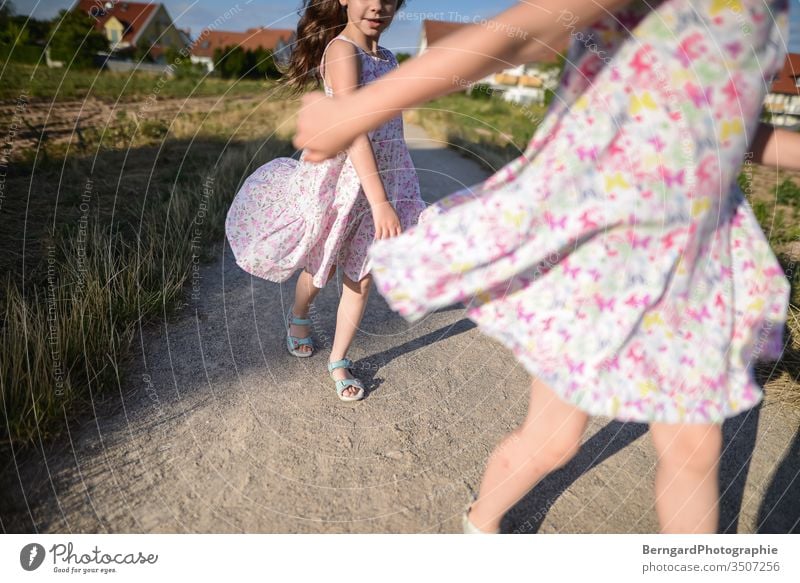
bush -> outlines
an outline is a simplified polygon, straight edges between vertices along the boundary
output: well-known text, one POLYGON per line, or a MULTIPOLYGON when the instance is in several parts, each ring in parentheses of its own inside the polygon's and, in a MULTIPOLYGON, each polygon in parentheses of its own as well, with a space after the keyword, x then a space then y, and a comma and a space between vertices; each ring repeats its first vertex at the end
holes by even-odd
POLYGON ((51 58, 58 61, 62 61, 69 67, 89 68, 93 66, 95 55, 100 52, 108 51, 109 47, 107 39, 94 28, 94 22, 85 12, 61 10, 58 17, 54 20, 49 43, 51 58))
POLYGON ((215 64, 215 68, 224 79, 257 78, 267 78, 274 79, 279 77, 280 73, 275 63, 272 52, 261 48, 254 51, 246 50, 239 46, 234 47, 227 47, 215 50, 213 59, 215 64))

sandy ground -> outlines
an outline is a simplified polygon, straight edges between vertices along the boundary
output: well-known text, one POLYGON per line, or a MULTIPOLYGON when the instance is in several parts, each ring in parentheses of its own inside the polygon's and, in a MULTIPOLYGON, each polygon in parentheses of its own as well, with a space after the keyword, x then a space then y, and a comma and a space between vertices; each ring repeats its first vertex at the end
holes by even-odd
MULTIPOLYGON (((333 333, 339 290, 332 283, 321 293, 312 316, 319 351, 312 359, 295 359, 285 351, 282 321, 291 300, 294 280, 280 286, 251 277, 236 266, 228 247, 220 244, 217 261, 203 268, 195 286, 198 297, 188 303, 180 317, 144 329, 135 345, 129 378, 115 398, 96 407, 96 417, 47 450, 45 457, 21 461, 17 475, 4 475, 3 530, 15 532, 459 532, 461 512, 472 490, 476 490, 486 459, 499 439, 525 417, 530 380, 508 351, 478 332, 459 306, 438 312, 411 326, 389 310, 379 294, 373 294, 351 356, 370 389, 367 400, 353 404, 340 403, 324 367, 333 333)), ((505 516, 505 532, 652 532, 658 530, 652 494, 655 458, 645 426, 593 419, 580 454, 567 466, 541 483, 505 516)), ((725 424, 726 445, 722 463, 722 524, 728 532, 785 531, 796 528, 800 509, 800 441, 796 435, 800 413, 768 403, 725 424)), ((430 201, 487 177, 475 163, 428 139, 419 127, 409 126, 407 132, 426 200, 430 201)))

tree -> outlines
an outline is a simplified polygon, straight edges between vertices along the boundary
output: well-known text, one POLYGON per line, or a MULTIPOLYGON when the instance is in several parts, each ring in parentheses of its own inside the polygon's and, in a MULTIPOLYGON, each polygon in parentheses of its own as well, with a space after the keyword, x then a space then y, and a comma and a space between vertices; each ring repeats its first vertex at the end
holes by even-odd
POLYGON ((412 57, 409 53, 401 52, 396 54, 396 59, 398 63, 399 64, 404 63, 403 62, 408 59, 412 57))
POLYGON ((53 20, 49 44, 52 59, 62 61, 66 64, 72 63, 72 66, 83 67, 91 67, 94 63, 96 53, 108 51, 109 45, 105 36, 94 28, 94 21, 89 15, 77 10, 70 11, 61 10, 58 16, 53 20))
POLYGON ((255 51, 245 50, 240 46, 215 49, 213 59, 216 69, 223 78, 250 78, 259 79, 280 77, 280 73, 276 65, 271 51, 259 47, 255 51))

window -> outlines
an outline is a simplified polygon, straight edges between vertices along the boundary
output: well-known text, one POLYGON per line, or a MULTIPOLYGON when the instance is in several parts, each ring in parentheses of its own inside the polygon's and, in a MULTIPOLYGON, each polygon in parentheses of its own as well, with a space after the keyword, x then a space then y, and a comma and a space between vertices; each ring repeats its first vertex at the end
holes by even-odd
POLYGON ((119 40, 119 31, 116 29, 112 29, 109 31, 110 35, 110 41, 113 43, 117 43, 119 40))

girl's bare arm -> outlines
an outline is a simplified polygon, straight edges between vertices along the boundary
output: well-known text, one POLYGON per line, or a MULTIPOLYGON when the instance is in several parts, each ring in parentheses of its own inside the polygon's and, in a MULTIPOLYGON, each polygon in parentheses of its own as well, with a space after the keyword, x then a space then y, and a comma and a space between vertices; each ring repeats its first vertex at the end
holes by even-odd
MULTIPOLYGON (((359 76, 359 61, 356 47, 345 41, 335 41, 330 46, 325 56, 325 75, 335 96, 343 96, 357 91, 359 76)), ((357 173, 365 194, 371 206, 387 201, 385 189, 379 174, 374 154, 368 135, 364 132, 357 135, 348 150, 348 154, 357 173)))
POLYGON ((752 145, 753 158, 754 162, 770 166, 776 166, 788 170, 800 170, 800 133, 777 128, 767 124, 761 123, 752 145))
POLYGON ((377 127, 401 111, 462 88, 493 72, 522 63, 545 47, 557 45, 571 34, 631 0, 542 0, 536 3, 530 2, 520 3, 484 23, 476 24, 461 29, 430 46, 422 56, 405 62, 401 67, 362 89, 341 99, 325 99, 317 92, 304 98, 294 145, 310 149, 311 160, 329 157, 350 144, 356 135, 377 127))

